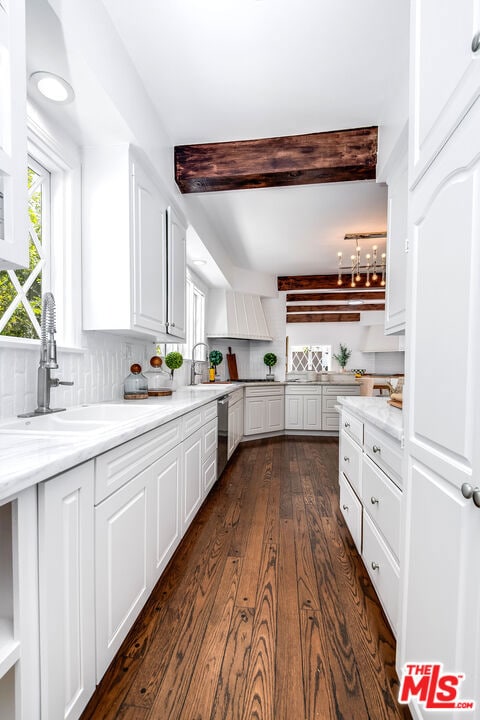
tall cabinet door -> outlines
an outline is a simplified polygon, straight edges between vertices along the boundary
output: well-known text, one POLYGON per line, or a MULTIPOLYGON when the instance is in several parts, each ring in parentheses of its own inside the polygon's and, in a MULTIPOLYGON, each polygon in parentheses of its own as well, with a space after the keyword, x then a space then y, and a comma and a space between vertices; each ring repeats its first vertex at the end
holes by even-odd
POLYGON ((183 517, 183 524, 182 531, 185 532, 195 516, 202 500, 202 455, 203 429, 200 429, 185 440, 183 444, 184 456, 184 470, 183 493, 182 509, 183 517))
POLYGON ((303 429, 303 409, 304 411, 303 395, 291 395, 285 394, 285 429, 303 429))
MULTIPOLYGON (((474 699, 479 676, 480 632, 480 565, 477 557, 480 544, 480 509, 462 495, 466 484, 476 486, 480 472, 480 454, 478 447, 480 420, 478 405, 480 386, 477 363, 480 352, 480 246, 478 240, 480 221, 480 100, 464 119, 456 132, 412 194, 410 236, 412 243, 409 272, 410 278, 408 323, 406 452, 407 456, 405 550, 402 566, 404 577, 403 614, 399 648, 400 665, 409 662, 441 662, 447 672, 464 673, 460 699, 474 699)), ((414 702, 418 717, 433 717, 431 712, 414 702)), ((453 712, 449 717, 456 719, 463 714, 453 712)))
POLYGON ((94 563, 94 483, 93 460, 39 485, 39 540, 41 683, 41 717, 74 720, 80 716, 95 688, 94 563))
POLYGON ((186 331, 186 229, 173 208, 168 207, 168 228, 167 232, 168 242, 168 325, 167 329, 168 333, 184 340, 186 331))
POLYGON ((181 445, 178 445, 152 465, 151 470, 153 481, 153 494, 155 506, 155 582, 166 566, 181 538, 181 495, 183 466, 182 461, 181 445))
POLYGON ((156 186, 138 161, 134 160, 132 164, 133 186, 133 264, 132 271, 134 300, 133 309, 133 324, 140 329, 162 333, 166 331, 166 204, 156 186))

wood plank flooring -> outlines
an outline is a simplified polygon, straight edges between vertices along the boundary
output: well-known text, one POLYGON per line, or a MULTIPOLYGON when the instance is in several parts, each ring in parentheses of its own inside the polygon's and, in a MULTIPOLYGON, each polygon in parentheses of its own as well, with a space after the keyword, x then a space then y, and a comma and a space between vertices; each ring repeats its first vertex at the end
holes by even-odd
POLYGON ((398 680, 395 670, 395 643, 366 572, 338 508, 338 443, 334 438, 295 438, 263 440, 242 444, 193 523, 82 716, 82 720, 410 720, 409 710, 397 704, 398 680))

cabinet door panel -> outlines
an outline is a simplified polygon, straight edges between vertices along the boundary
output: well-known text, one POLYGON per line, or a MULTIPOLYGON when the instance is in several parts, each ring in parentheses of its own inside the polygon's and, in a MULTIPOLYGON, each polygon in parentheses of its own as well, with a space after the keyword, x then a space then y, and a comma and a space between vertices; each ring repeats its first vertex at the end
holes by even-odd
POLYGON ((303 395, 287 395, 285 397, 285 429, 303 429, 303 395))
POLYGON ((169 206, 168 214, 168 333, 180 338, 185 339, 186 315, 186 230, 174 210, 169 206))
POLYGON ((96 560, 96 623, 97 645, 97 682, 101 678, 147 598, 153 584, 153 544, 151 540, 152 514, 155 508, 148 479, 148 468, 95 508, 96 560))
POLYGON ((41 682, 42 718, 78 718, 95 688, 94 567, 93 460, 40 485, 39 490, 39 531, 41 662, 41 682))
POLYGON ((304 396, 304 429, 313 430, 322 430, 322 396, 304 396))
POLYGON ((202 474, 203 480, 203 495, 206 496, 214 484, 216 480, 216 469, 217 471, 216 453, 214 452, 203 464, 202 474))
POLYGON ((263 398, 247 398, 245 402, 245 435, 248 435, 265 432, 266 424, 266 400, 263 398))
POLYGON ((184 533, 193 519, 201 503, 202 497, 202 455, 203 431, 199 430, 183 443, 184 453, 183 504, 182 502, 183 523, 182 532, 184 533))
POLYGON ((153 490, 156 510, 155 515, 155 582, 160 575, 181 539, 181 487, 182 475, 181 448, 177 447, 154 464, 151 470, 153 478, 153 490))
POLYGON ((139 163, 135 161, 133 168, 134 215, 133 230, 134 265, 133 269, 134 307, 134 325, 150 331, 165 332, 166 326, 165 290, 166 280, 166 219, 165 215, 166 205, 157 189, 139 163))
POLYGON ((406 295, 406 278, 407 274, 405 245, 408 231, 408 172, 406 156, 396 171, 389 180, 388 188, 387 277, 385 315, 385 333, 397 333, 405 329, 406 295))
POLYGON ((266 431, 278 431, 283 430, 285 426, 284 409, 284 396, 280 397, 271 397, 266 399, 266 431))

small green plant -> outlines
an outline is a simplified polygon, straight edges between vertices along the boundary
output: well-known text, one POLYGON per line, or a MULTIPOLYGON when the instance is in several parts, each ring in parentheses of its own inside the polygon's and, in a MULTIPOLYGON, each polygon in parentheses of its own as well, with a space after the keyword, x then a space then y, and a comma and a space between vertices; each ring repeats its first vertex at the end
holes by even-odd
POLYGON ((277 356, 273 353, 270 352, 265 354, 263 360, 265 365, 266 365, 270 368, 272 368, 277 362, 277 356))
POLYGON ((209 355, 209 360, 212 366, 215 368, 220 364, 222 363, 223 359, 223 354, 218 350, 212 350, 209 355))
POLYGON ((183 364, 183 357, 181 353, 173 351, 166 355, 165 359, 165 363, 170 370, 172 379, 174 374, 174 370, 180 368, 183 364))
POLYGON ((347 346, 340 343, 339 348, 339 354, 333 354, 334 359, 335 359, 343 370, 345 368, 352 353, 352 351, 347 348, 347 346))

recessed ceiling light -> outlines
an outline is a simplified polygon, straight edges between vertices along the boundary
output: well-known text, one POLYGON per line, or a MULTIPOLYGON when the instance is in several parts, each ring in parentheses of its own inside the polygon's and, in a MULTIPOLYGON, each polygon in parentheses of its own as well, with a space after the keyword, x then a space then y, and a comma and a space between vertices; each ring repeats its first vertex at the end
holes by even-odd
POLYGON ((198 266, 203 266, 207 264, 207 261, 202 259, 196 259, 198 260, 194 260, 193 263, 198 266))
POLYGON ((68 82, 61 77, 52 73, 45 71, 33 72, 30 77, 30 81, 42 96, 49 100, 58 104, 66 104, 72 102, 75 96, 74 90, 68 82))

